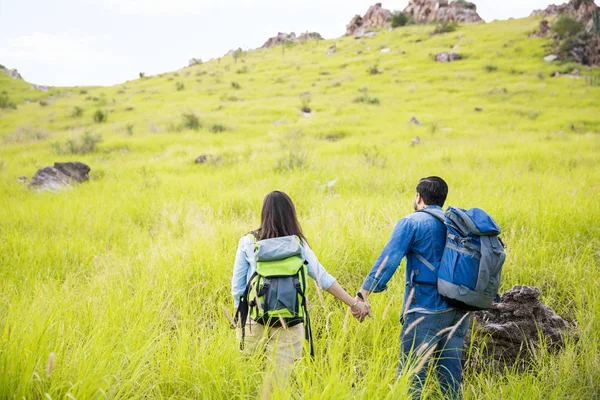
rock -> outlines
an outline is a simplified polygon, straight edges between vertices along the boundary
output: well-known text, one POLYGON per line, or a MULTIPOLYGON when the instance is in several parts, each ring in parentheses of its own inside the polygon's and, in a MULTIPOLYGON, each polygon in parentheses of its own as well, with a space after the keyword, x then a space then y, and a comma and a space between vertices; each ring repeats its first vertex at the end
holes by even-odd
POLYGON ((403 12, 407 14, 419 23, 426 24, 436 22, 476 23, 484 22, 477 12, 477 8, 475 4, 467 1, 453 1, 449 3, 447 0, 411 0, 403 12))
POLYGON ((421 142, 421 141, 419 136, 415 136, 411 141, 411 146, 415 146, 420 144, 421 142))
POLYGON ((383 48, 385 49, 381 49, 381 53, 389 53, 391 50, 388 48, 383 48))
POLYGON ((195 65, 200 65, 202 64, 202 60, 197 58, 191 58, 188 63, 188 67, 197 66, 195 65))
POLYGON ((576 68, 577 69, 574 69, 571 73, 572 76, 579 77, 581 76, 580 70, 576 68))
POLYGON ((483 111, 483 109, 479 107, 475 107, 474 110, 474 111, 479 112, 483 111))
POLYGON ((46 167, 39 169, 31 179, 28 185, 30 188, 41 191, 46 190, 56 191, 68 187, 73 183, 80 183, 88 180, 89 178, 90 167, 84 163, 78 162, 68 162, 64 163, 54 163, 54 167, 46 167))
POLYGON ((414 116, 409 120, 409 124, 413 124, 418 126, 422 126, 422 123, 414 116))
POLYGON ((28 179, 26 176, 19 176, 17 179, 18 182, 21 183, 26 183, 28 179))
POLYGON ((547 36, 550 31, 549 22, 546 20, 542 20, 539 25, 539 27, 537 31, 531 34, 530 33, 530 37, 543 37, 547 36))
POLYGON ((551 17, 557 15, 566 15, 580 21, 584 22, 586 30, 591 33, 593 30, 593 15, 596 9, 598 8, 593 0, 569 0, 568 2, 561 5, 550 5, 544 10, 536 10, 532 12, 531 16, 551 17))
POLYGON ((290 34, 280 32, 275 36, 270 38, 265 42, 261 48, 268 48, 280 45, 283 43, 294 43, 305 42, 309 40, 323 40, 322 36, 316 32, 307 32, 297 37, 294 32, 288 33, 290 34))
POLYGON ((388 9, 383 9, 381 3, 377 3, 369 8, 364 16, 356 15, 352 18, 346 27, 346 36, 354 35, 358 38, 364 36, 366 31, 370 29, 386 28, 391 26, 391 13, 388 9))
POLYGON ((48 86, 42 85, 34 85, 36 84, 30 86, 31 91, 32 90, 38 90, 44 92, 48 92, 49 89, 48 86))
POLYGON ((552 62, 558 59, 558 56, 553 54, 550 54, 550 55, 543 57, 544 61, 548 62, 552 62))
POLYGON ((462 57, 460 54, 452 52, 441 52, 436 55, 435 60, 435 61, 444 63, 446 62, 450 62, 462 59, 462 57))
POLYGON ((333 55, 336 51, 336 44, 335 44, 329 48, 326 53, 328 55, 333 55))
POLYGON ((285 42, 289 42, 293 43, 296 42, 296 36, 294 32, 293 32, 289 34, 281 32, 280 32, 275 36, 270 38, 265 42, 261 48, 268 48, 280 45, 285 42))
POLYGON ((209 156, 205 154, 201 155, 195 159, 195 163, 197 164, 201 164, 205 163, 208 159, 209 156))
POLYGON ((19 72, 15 69, 9 69, 2 65, 0 65, 0 72, 4 73, 12 78, 16 80, 23 80, 23 79, 19 72))
POLYGON ((500 369, 509 368, 516 366, 520 367, 533 358, 534 348, 540 344, 539 335, 543 338, 542 344, 546 345, 550 351, 558 351, 563 347, 565 339, 572 325, 556 314, 550 307, 546 306, 539 301, 540 289, 533 287, 516 285, 510 290, 504 293, 499 302, 494 303, 490 309, 471 313, 475 329, 472 344, 468 334, 465 340, 464 355, 463 362, 467 362, 469 345, 474 347, 468 363, 473 370, 485 365, 491 365, 500 369))

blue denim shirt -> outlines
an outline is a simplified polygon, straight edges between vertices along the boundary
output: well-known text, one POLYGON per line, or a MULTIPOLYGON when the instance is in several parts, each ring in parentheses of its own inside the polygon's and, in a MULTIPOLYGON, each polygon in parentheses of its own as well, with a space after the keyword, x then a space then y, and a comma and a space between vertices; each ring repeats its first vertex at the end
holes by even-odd
MULTIPOLYGON (((250 279, 256 270, 256 264, 254 252, 254 240, 246 234, 240 239, 237 250, 234 265, 231 284, 231 292, 234 299, 234 307, 238 307, 240 298, 243 294, 250 279)), ((313 280, 318 281, 318 283, 323 290, 329 289, 336 280, 332 275, 327 272, 307 243, 302 241, 302 256, 307 263, 307 273, 313 280)))
MULTIPOLYGON (((437 266, 442 257, 446 239, 446 227, 437 218, 424 212, 414 212, 401 219, 397 224, 390 239, 362 284, 362 288, 374 292, 381 292, 387 289, 387 284, 398 268, 403 256, 407 258, 405 276, 406 285, 403 310, 407 308, 407 313, 414 312, 436 313, 452 309, 438 292, 431 274, 427 278, 428 267, 416 258, 417 253, 433 264, 437 266), (406 305, 406 300, 414 286, 415 291, 413 299, 410 305, 406 305), (380 268, 386 256, 387 260, 384 266, 380 268), (429 283, 422 283, 422 279, 429 280, 429 283)), ((427 208, 443 216, 443 210, 438 206, 428 206, 427 208)))

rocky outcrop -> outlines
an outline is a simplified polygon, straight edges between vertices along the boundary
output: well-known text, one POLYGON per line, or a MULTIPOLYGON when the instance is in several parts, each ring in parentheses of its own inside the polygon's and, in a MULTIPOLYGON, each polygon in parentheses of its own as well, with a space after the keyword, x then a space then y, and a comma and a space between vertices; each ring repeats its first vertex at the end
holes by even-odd
POLYGON ((323 37, 319 33, 315 32, 306 32, 297 37, 294 32, 288 33, 279 32, 276 36, 270 38, 265 42, 261 48, 268 48, 283 44, 284 43, 303 43, 309 40, 323 40, 323 37))
POLYGON ((561 5, 549 5, 545 10, 536 10, 532 12, 531 16, 541 16, 546 18, 558 15, 566 15, 578 20, 586 22, 586 29, 591 32, 592 24, 588 24, 592 21, 594 11, 598 8, 596 5, 594 0, 571 0, 561 5))
POLYGON ((363 36, 366 30, 371 29, 386 28, 391 26, 391 19, 392 15, 389 10, 382 8, 382 3, 376 3, 375 5, 371 6, 363 17, 359 15, 354 16, 346 27, 346 35, 349 36, 354 35, 363 36))
POLYGON ((474 326, 473 343, 469 342, 468 334, 465 343, 464 361, 468 362, 470 367, 476 369, 483 365, 492 365, 502 369, 506 366, 510 368, 520 362, 525 362, 531 359, 535 348, 540 345, 546 345, 549 351, 557 351, 563 347, 566 337, 571 331, 573 326, 555 313, 551 308, 541 303, 538 299, 540 292, 539 288, 517 285, 503 294, 500 301, 493 304, 490 309, 472 313, 472 319, 474 326), (470 359, 468 349, 471 345, 470 359))
POLYGON ((435 22, 477 23, 484 21, 478 14, 476 4, 462 0, 449 2, 446 0, 411 0, 403 12, 419 23, 425 24, 435 22))
POLYGON ((0 65, 0 72, 10 76, 10 77, 14 79, 23 80, 23 79, 19 72, 15 69, 9 69, 2 65, 0 65))
POLYGON ((530 33, 530 37, 545 37, 549 34, 550 30, 550 26, 548 21, 546 20, 542 20, 539 25, 539 29, 531 34, 530 33))
POLYGON ((88 180, 89 178, 90 167, 84 163, 78 162, 67 162, 65 163, 54 163, 54 166, 41 168, 36 173, 31 179, 28 185, 30 188, 41 191, 47 190, 56 191, 68 187, 73 183, 80 183, 88 180))

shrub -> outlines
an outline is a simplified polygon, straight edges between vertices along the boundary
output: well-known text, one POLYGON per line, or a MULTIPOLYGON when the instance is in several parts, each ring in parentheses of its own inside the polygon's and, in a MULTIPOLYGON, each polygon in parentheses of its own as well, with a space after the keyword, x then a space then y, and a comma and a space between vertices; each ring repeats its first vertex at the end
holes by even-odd
POLYGON ((241 85, 237 82, 231 82, 231 87, 236 90, 241 89, 241 85))
POLYGON ((454 32, 458 28, 458 24, 455 22, 442 22, 436 26, 436 29, 431 33, 434 34, 441 34, 454 32))
POLYGON ((281 172, 297 170, 304 168, 306 166, 308 159, 308 152, 302 143, 302 134, 299 132, 291 132, 280 139, 280 149, 279 153, 281 156, 277 161, 275 168, 276 171, 281 172))
POLYGON ((184 90, 185 86, 183 82, 177 81, 175 87, 176 85, 176 90, 179 91, 180 91, 184 90))
POLYGON ((367 87, 363 87, 358 90, 360 91, 361 95, 355 98, 354 101, 356 103, 362 103, 374 105, 378 105, 380 104, 380 100, 378 98, 369 96, 368 89, 367 87))
POLYGON ((401 11, 395 11, 392 13, 391 22, 391 27, 394 28, 415 24, 415 22, 410 15, 407 14, 401 11))
POLYGON ((243 67, 237 70, 236 73, 239 74, 244 74, 248 73, 249 70, 247 66, 243 66, 243 67))
POLYGON ((492 72, 496 72, 498 69, 499 68, 495 65, 487 65, 483 68, 485 68, 486 72, 490 73, 492 72))
POLYGON ((49 134, 47 131, 37 127, 26 126, 18 126, 14 132, 4 137, 4 142, 12 144, 17 143, 24 143, 35 142, 43 140, 49 136, 49 134))
POLYGON ((209 126, 209 131, 213 133, 217 133, 224 132, 228 129, 225 126, 219 123, 214 123, 209 126))
POLYGON ((87 90, 83 89, 81 89, 80 92, 81 95, 87 94, 88 92, 87 90))
POLYGON ((373 146, 363 150, 363 161, 369 165, 381 168, 385 168, 387 162, 387 158, 385 157, 377 146, 373 146))
POLYGON ((379 68, 378 64, 377 63, 373 65, 368 69, 368 73, 371 75, 375 75, 383 73, 383 70, 379 68))
POLYGON ((558 35, 563 38, 573 37, 577 35, 583 31, 584 27, 583 22, 577 20, 572 18, 565 15, 561 15, 551 26, 551 30, 558 35))
POLYGON ((90 132, 86 130, 79 139, 68 139, 64 144, 57 143, 53 143, 52 146, 57 155, 74 154, 85 154, 92 153, 96 150, 97 144, 102 141, 101 135, 94 135, 90 132))
POLYGON ((40 100, 39 103, 40 106, 44 107, 48 105, 48 102, 45 100, 40 100))
POLYGON ((107 119, 107 113, 102 111, 103 110, 96 110, 96 112, 94 114, 93 118, 96 123, 102 123, 106 121, 107 119))
POLYGON ((200 129, 201 125, 199 118, 195 113, 191 112, 187 113, 183 113, 182 116, 182 124, 183 128, 194 130, 196 130, 200 129))
POLYGON ((83 115, 83 111, 85 111, 79 106, 75 106, 71 114, 72 117, 74 118, 79 117, 83 115))
POLYGON ((12 101, 10 100, 9 96, 5 93, 1 94, 0 95, 0 109, 15 109, 17 108, 16 104, 12 101))
POLYGON ((129 136, 133 135, 134 125, 132 124, 127 124, 126 129, 127 133, 129 136))
POLYGON ((300 96, 302 106, 301 111, 305 113, 311 113, 311 108, 310 110, 309 105, 311 101, 311 94, 308 92, 303 92, 300 96))
POLYGON ((145 73, 143 72, 139 72, 139 78, 141 79, 145 78, 145 73))

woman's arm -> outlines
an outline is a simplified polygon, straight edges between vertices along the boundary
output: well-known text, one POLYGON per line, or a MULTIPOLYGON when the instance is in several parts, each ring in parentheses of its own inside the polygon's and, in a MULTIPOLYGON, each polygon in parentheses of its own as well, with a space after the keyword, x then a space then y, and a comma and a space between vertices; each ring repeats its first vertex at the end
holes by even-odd
POLYGON ((251 267, 246 255, 246 249, 252 244, 252 240, 249 237, 245 236, 240 239, 237 250, 234 264, 231 285, 231 292, 234 299, 234 305, 236 309, 238 307, 240 298, 243 294, 246 288, 248 271, 251 267))

